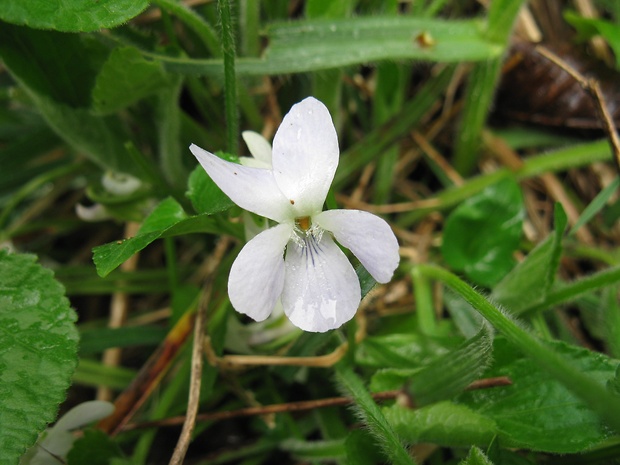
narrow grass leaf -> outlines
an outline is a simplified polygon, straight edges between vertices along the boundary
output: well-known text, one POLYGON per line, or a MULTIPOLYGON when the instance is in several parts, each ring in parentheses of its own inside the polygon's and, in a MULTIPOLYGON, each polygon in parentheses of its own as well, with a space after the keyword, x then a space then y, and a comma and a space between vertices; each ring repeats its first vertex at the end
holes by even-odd
POLYGON ((607 203, 620 186, 620 177, 618 177, 601 191, 584 210, 575 224, 570 230, 569 235, 574 235, 580 228, 591 220, 607 203))
MULTIPOLYGON (((479 61, 501 56, 504 47, 484 38, 480 20, 447 20, 398 16, 369 16, 334 20, 310 20, 273 24, 267 28, 266 34, 269 45, 261 59, 241 58, 236 61, 237 76, 250 75, 271 75, 308 72, 387 60, 415 60, 444 62, 479 61), (432 38, 432 46, 421 41, 415 39, 422 35, 432 38)), ((171 71, 188 74, 222 77, 222 61, 218 59, 208 59, 204 60, 181 58, 145 53, 152 58, 163 63, 165 67, 171 71)))

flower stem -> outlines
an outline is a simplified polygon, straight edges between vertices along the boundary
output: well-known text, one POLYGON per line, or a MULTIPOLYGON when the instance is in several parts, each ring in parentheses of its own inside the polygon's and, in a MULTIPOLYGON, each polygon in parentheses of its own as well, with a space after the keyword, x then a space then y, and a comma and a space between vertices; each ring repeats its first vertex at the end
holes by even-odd
POLYGON ((221 43, 223 55, 224 67, 225 109, 227 128, 227 148, 229 153, 238 154, 238 117, 235 66, 235 47, 234 32, 231 15, 230 4, 230 0, 218 0, 217 8, 221 24, 221 43))
POLYGON ((433 265, 422 264, 417 266, 423 276, 441 281, 458 293, 467 301, 501 333, 511 343, 584 401, 613 427, 616 431, 620 431, 620 401, 601 384, 573 367, 569 361, 552 350, 520 325, 516 321, 493 305, 484 297, 455 275, 444 269, 433 265))

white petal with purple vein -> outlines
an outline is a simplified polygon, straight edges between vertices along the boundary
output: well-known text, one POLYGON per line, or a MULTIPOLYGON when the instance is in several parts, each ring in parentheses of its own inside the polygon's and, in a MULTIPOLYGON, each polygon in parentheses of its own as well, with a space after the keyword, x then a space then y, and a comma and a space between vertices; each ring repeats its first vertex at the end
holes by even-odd
POLYGON ((323 332, 340 327, 355 315, 361 299, 361 292, 358 278, 348 259, 328 235, 324 235, 318 244, 314 237, 306 238, 306 247, 301 247, 293 241, 288 244, 285 260, 285 279, 282 300, 284 311, 293 324, 306 331, 323 332))

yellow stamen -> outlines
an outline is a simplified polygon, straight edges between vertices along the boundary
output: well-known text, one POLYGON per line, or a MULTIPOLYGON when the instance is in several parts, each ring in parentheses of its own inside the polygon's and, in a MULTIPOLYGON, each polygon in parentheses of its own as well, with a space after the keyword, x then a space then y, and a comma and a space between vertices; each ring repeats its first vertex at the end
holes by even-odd
POLYGON ((310 217, 303 217, 299 218, 296 218, 295 221, 297 226, 303 231, 308 231, 308 228, 309 230, 311 224, 310 217))

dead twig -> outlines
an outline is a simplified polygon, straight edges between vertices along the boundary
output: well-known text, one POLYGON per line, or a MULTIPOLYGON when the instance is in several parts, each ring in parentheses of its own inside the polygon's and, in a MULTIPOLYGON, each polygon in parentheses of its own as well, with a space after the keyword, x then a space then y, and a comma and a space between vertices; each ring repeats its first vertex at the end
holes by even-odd
MULTIPOLYGON (((197 415, 196 420, 201 422, 212 421, 219 421, 242 417, 255 416, 287 412, 294 412, 305 411, 328 407, 349 405, 354 402, 349 397, 333 397, 321 399, 277 404, 255 407, 248 407, 230 411, 226 411, 205 413, 197 415)), ((183 423, 185 419, 184 415, 160 420, 125 425, 124 431, 156 427, 166 427, 177 426, 183 423)), ((465 389, 469 391, 497 387, 508 386, 513 383, 507 376, 482 379, 473 382, 465 389)), ((390 390, 376 393, 372 395, 373 399, 377 401, 390 400, 396 399, 403 395, 403 390, 390 390)))
POLYGON ((592 98, 610 143, 612 149, 614 161, 619 174, 620 172, 620 140, 613 119, 610 114, 602 91, 599 82, 595 79, 586 77, 561 58, 543 46, 536 46, 536 51, 571 75, 579 84, 592 98))

